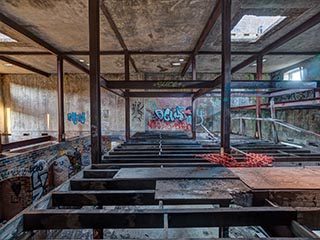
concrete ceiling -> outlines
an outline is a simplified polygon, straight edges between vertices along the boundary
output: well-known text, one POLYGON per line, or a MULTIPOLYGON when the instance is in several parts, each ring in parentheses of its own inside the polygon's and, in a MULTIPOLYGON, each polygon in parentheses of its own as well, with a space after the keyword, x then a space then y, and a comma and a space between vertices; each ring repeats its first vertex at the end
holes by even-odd
MULTIPOLYGON (((105 3, 129 50, 136 51, 192 51, 216 3, 216 0, 104 0, 105 3)), ((1 12, 61 51, 87 51, 89 43, 88 36, 88 0, 2 0, 0 7, 1 12)), ((319 0, 310 0, 306 1, 296 0, 232 0, 232 25, 234 26, 244 14, 265 15, 271 16, 276 15, 288 16, 285 20, 255 43, 232 43, 232 51, 259 51, 320 11, 319 0)), ((182 58, 187 60, 189 56, 167 55, 134 55, 133 58, 138 69, 143 72, 166 73, 181 72, 185 62, 179 67, 173 67, 171 62, 175 62, 182 58)), ((318 25, 274 51, 290 52, 295 51, 320 51, 318 40, 320 36, 320 25, 318 25)), ((0 23, 0 31, 17 40, 17 43, 0 43, 0 51, 46 51, 44 49, 25 37, 2 23, 0 23)), ((13 55, 12 58, 50 73, 56 73, 56 57, 51 55, 29 56, 13 55)), ((264 72, 272 72, 299 62, 313 56, 277 56, 269 55, 264 65, 264 72)), ((123 50, 106 19, 101 11, 101 50, 123 50)), ((124 73, 124 60, 123 56, 112 55, 114 56, 101 56, 101 68, 103 73, 124 73)), ((221 51, 221 21, 220 17, 202 47, 201 51, 221 51)), ((197 57, 198 72, 220 72, 220 56, 206 56, 202 55, 197 57)), ((20 73, 29 72, 16 67, 6 67, 0 61, 0 73, 20 73)), ((232 56, 233 67, 250 56, 232 56)), ((72 73, 81 72, 70 65, 66 64, 65 71, 72 73)), ((88 56, 70 56, 78 60, 82 59, 88 64, 88 56)), ((240 72, 254 72, 255 68, 249 66, 240 72)))

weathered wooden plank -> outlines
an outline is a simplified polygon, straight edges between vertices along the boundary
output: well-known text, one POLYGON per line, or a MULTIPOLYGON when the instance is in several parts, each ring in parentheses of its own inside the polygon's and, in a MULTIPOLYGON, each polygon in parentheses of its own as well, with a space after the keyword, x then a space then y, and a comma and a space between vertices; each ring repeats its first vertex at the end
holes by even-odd
POLYGON ((118 173, 114 177, 114 179, 133 179, 131 180, 140 179, 189 179, 218 179, 222 178, 224 179, 228 178, 237 179, 238 177, 231 172, 231 171, 224 167, 181 167, 179 168, 124 168, 120 169, 118 173))
POLYGON ((255 190, 260 190, 285 189, 289 190, 290 189, 316 189, 320 190, 320 167, 307 167, 301 168, 280 167, 275 168, 234 168, 230 170, 239 176, 241 180, 245 182, 248 186, 255 190))
POLYGON ((132 209, 128 210, 124 209, 104 210, 93 209, 89 210, 69 210, 53 209, 40 211, 36 210, 25 213, 23 217, 24 229, 26 231, 30 230, 53 229, 75 229, 98 228, 164 228, 163 215, 168 214, 168 228, 195 227, 212 227, 235 226, 266 225, 266 226, 275 225, 289 225, 291 221, 297 219, 297 211, 292 208, 249 207, 251 208, 218 208, 196 209, 132 209))

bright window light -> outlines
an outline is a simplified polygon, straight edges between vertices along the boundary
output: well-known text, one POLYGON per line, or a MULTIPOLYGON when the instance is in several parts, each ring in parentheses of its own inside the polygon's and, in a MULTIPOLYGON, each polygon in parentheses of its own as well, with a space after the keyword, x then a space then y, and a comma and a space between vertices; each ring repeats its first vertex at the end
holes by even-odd
POLYGON ((282 21, 287 17, 283 16, 262 16, 248 15, 244 15, 233 29, 232 28, 231 34, 231 38, 232 42, 255 42, 262 36, 282 21))
POLYGON ((295 68, 289 71, 285 72, 283 76, 284 80, 299 81, 301 81, 303 78, 303 67, 297 67, 299 68, 295 68))
POLYGON ((2 33, 0 33, 0 42, 18 42, 16 40, 2 33))

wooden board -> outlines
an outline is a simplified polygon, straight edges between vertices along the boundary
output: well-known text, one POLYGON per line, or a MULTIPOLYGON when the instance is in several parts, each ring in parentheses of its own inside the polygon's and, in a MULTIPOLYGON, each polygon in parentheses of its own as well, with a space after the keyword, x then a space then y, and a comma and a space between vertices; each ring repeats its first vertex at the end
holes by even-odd
POLYGON ((230 170, 224 167, 178 167, 176 168, 121 168, 118 172, 114 177, 114 179, 196 179, 201 179, 234 178, 239 178, 230 171, 230 170))
POLYGON ((275 167, 271 168, 230 168, 230 170, 240 177, 240 179, 244 182, 251 188, 255 190, 276 189, 320 189, 320 167, 307 167, 303 168, 281 167, 275 167))
POLYGON ((233 198, 233 194, 241 192, 246 192, 251 190, 243 184, 242 181, 234 179, 209 179, 207 180, 158 180, 156 183, 156 189, 155 198, 160 200, 185 199, 212 199, 227 200, 231 201, 233 198))

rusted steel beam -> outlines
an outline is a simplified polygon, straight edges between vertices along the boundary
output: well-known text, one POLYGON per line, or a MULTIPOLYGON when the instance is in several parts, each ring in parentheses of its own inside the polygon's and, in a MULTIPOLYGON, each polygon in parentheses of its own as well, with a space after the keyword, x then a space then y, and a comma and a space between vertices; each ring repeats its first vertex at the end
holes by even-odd
POLYGON ((91 150, 91 162, 96 164, 101 162, 101 104, 100 67, 100 23, 99 4, 99 0, 88 0, 89 8, 89 38, 90 60, 90 110, 91 150))
POLYGON ((192 139, 194 139, 195 141, 196 137, 196 106, 195 99, 192 98, 192 139))
POLYGON ((215 85, 214 81, 206 81, 200 80, 194 81, 190 80, 190 81, 185 80, 179 81, 174 81, 176 80, 170 81, 165 80, 163 81, 145 81, 135 80, 133 81, 107 81, 106 83, 106 87, 110 89, 182 89, 203 88, 211 88, 215 85))
POLYGON ((57 75, 58 103, 58 141, 60 142, 65 141, 65 133, 64 114, 64 77, 63 62, 63 58, 60 56, 58 56, 57 59, 57 75))
POLYGON ((126 93, 126 96, 138 98, 157 98, 162 97, 160 98, 170 97, 174 98, 187 97, 191 97, 193 93, 194 92, 128 92, 130 93, 126 93))
POLYGON ((52 202, 53 206, 74 206, 97 205, 114 205, 112 206, 121 205, 158 205, 159 201, 154 199, 155 190, 139 190, 135 191, 131 190, 127 190, 125 191, 90 191, 82 192, 84 191, 61 192, 53 192, 52 197, 52 202))
MULTIPOLYGON (((3 14, 4 13, 0 13, 0 21, 7 25, 18 32, 27 37, 33 41, 46 49, 50 52, 58 56, 62 56, 61 51, 54 47, 50 44, 34 34, 21 25, 17 23, 3 14)), ((89 73, 89 71, 86 67, 75 60, 74 59, 67 56, 64 56, 65 61, 69 62, 71 64, 81 70, 87 73, 89 73)))
POLYGON ((169 223, 168 227, 172 228, 191 227, 213 227, 236 226, 267 225, 265 226, 284 225, 289 225, 291 221, 297 219, 297 212, 294 208, 284 207, 275 208, 273 207, 248 207, 244 208, 216 208, 194 209, 164 209, 126 210, 101 210, 103 209, 79 210, 75 209, 69 210, 58 209, 38 210, 29 211, 23 215, 23 231, 49 229, 74 229, 97 228, 164 228, 163 215, 168 213, 169 223), (128 221, 128 219, 134 219, 134 221, 128 221))
MULTIPOLYGON (((129 141, 130 139, 130 97, 127 95, 130 93, 128 88, 127 90, 126 88, 125 93, 125 129, 125 133, 126 141, 129 141)), ((126 53, 125 56, 125 65, 124 63, 125 69, 125 82, 129 82, 130 80, 130 72, 129 65, 130 57, 128 53, 126 53)))
POLYGON ((4 56, 0 56, 0 60, 1 60, 8 63, 12 64, 16 66, 32 72, 38 74, 39 74, 46 77, 50 77, 51 75, 51 74, 46 72, 42 70, 27 64, 11 58, 9 57, 4 56))
POLYGON ((222 69, 221 80, 221 135, 220 140, 221 154, 226 153, 230 153, 231 149, 230 150, 231 117, 231 113, 230 109, 231 103, 231 0, 224 0, 221 7, 222 15, 222 52, 223 50, 221 69, 222 69))
MULTIPOLYGON (((256 74, 256 80, 263 80, 263 56, 261 55, 259 55, 257 59, 256 74)), ((256 118, 261 118, 261 108, 262 98, 260 97, 256 97, 256 118)), ((256 121, 256 133, 255 137, 261 139, 262 139, 261 122, 262 121, 256 121)), ((258 89, 257 89, 258 91, 260 90, 258 89)))
MULTIPOLYGON (((128 51, 130 55, 191 55, 193 51, 128 51)), ((41 55, 52 55, 53 53, 46 51, 0 51, 0 55, 24 55, 29 56, 36 55, 34 56, 41 55)), ((304 52, 298 51, 300 52, 295 52, 289 51, 291 52, 271 52, 265 55, 318 55, 320 52, 314 52, 310 51, 304 52)), ((60 52, 60 56, 77 55, 89 55, 89 51, 79 51, 76 50, 72 51, 66 51, 60 52)), ((115 51, 109 50, 111 51, 100 51, 100 55, 123 55, 126 53, 123 51, 119 51, 113 50, 115 51)), ((220 55, 223 53, 220 51, 199 51, 197 55, 220 55)), ((234 51, 230 53, 233 55, 258 55, 260 52, 250 52, 234 51)))
POLYGON ((5 151, 10 150, 16 148, 23 147, 28 145, 42 143, 42 142, 51 141, 52 137, 50 136, 43 136, 41 137, 33 138, 19 141, 6 143, 2 143, 2 151, 5 151))
POLYGON ((211 30, 215 24, 218 18, 221 14, 221 0, 218 0, 215 7, 214 8, 199 38, 185 66, 184 67, 181 75, 183 76, 185 75, 193 60, 200 50, 202 46, 205 41, 211 30))
MULTIPOLYGON (((102 11, 102 12, 106 18, 110 25, 110 26, 115 34, 120 44, 123 49, 125 54, 128 53, 128 49, 124 41, 122 36, 119 31, 118 28, 115 23, 109 11, 103 1, 100 2, 100 7, 102 11)), ((135 62, 131 56, 129 56, 130 60, 131 63, 136 72, 139 72, 136 66, 135 62)))

